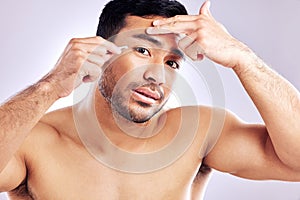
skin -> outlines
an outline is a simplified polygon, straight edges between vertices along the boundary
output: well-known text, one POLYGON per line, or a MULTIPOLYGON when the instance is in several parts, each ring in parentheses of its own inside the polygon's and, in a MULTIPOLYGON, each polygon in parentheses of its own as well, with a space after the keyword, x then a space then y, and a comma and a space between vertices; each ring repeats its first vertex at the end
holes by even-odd
MULTIPOLYGON (((300 135, 300 127, 296 120, 300 118, 300 100, 298 91, 285 80, 274 72, 247 47, 233 37, 214 19, 209 11, 209 2, 205 2, 197 16, 179 16, 167 19, 158 18, 146 19, 135 17, 128 17, 126 27, 120 31, 120 35, 134 29, 146 29, 150 36, 160 40, 165 46, 159 51, 151 44, 145 44, 150 50, 151 56, 146 56, 144 51, 136 51, 120 52, 116 45, 98 37, 71 40, 54 69, 38 83, 17 95, 2 106, 0 111, 1 121, 0 166, 0 191, 9 191, 10 199, 199 199, 203 194, 210 170, 199 171, 200 165, 204 164, 212 168, 241 177, 260 180, 271 179, 293 181, 300 181, 300 151, 298 143, 300 135), (123 91, 121 101, 127 110, 131 110, 131 115, 121 114, 116 106, 111 106, 109 99, 113 94, 109 88, 106 95, 95 89, 95 107, 97 119, 107 137, 117 146, 130 152, 139 153, 152 152, 170 143, 179 129, 183 112, 192 113, 195 109, 201 113, 196 135, 192 143, 182 156, 171 165, 157 171, 139 174, 127 173, 111 169, 94 159, 81 142, 73 118, 72 108, 66 108, 43 115, 50 105, 58 99, 70 94, 74 87, 82 82, 96 80, 101 72, 114 79, 107 88, 119 87, 118 83, 129 72, 135 73, 134 79, 126 78, 122 83, 119 91, 123 91), (222 65, 231 68, 237 75, 265 121, 265 125, 249 124, 242 123, 233 113, 226 111, 224 125, 219 138, 209 134, 209 126, 215 119, 212 113, 222 114, 222 110, 205 107, 187 107, 158 112, 168 96, 177 71, 170 66, 170 60, 180 62, 172 50, 178 48, 176 40, 179 40, 179 47, 193 59, 201 59, 205 56, 222 65), (164 98, 153 101, 137 94, 129 95, 133 89, 144 87, 150 88, 150 82, 156 90, 163 90, 164 98), (150 115, 150 121, 136 123, 129 120, 138 114, 141 109, 143 113, 138 119, 146 119, 150 115), (138 134, 152 132, 158 130, 155 136, 139 139, 138 134), (124 134, 120 127, 129 127, 134 137, 124 134), (138 82, 137 87, 123 90, 122 86, 126 88, 131 82, 138 82), (120 54, 120 58, 108 64, 103 64, 111 58, 120 54), (188 36, 181 39, 176 36, 179 32, 188 36), (11 121, 19 122, 11 125, 11 121), (116 70, 122 66, 122 70, 116 70)), ((121 37, 114 42, 119 46, 123 45, 121 37)), ((191 130, 187 128, 187 133, 191 130)))

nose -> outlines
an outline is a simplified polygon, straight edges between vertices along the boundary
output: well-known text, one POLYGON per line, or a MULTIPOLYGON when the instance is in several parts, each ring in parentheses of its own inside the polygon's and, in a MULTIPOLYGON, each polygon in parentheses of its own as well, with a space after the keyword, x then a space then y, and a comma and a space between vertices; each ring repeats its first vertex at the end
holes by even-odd
POLYGON ((145 72, 144 73, 144 79, 152 83, 154 83, 158 85, 164 84, 166 82, 165 77, 165 70, 164 65, 158 64, 152 64, 147 67, 145 72))

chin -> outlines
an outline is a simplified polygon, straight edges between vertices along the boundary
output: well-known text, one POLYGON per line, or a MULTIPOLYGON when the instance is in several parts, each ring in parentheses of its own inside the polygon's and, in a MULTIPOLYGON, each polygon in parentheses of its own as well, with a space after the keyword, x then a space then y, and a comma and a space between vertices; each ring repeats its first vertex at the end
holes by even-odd
POLYGON ((160 108, 156 108, 155 111, 152 107, 149 111, 147 108, 141 108, 137 110, 133 111, 132 111, 129 113, 131 120, 132 121, 136 123, 143 123, 147 122, 153 118, 162 108, 161 106, 160 108))
POLYGON ((132 119, 131 121, 138 124, 142 124, 147 122, 152 118, 148 118, 146 119, 132 119))
POLYGON ((137 112, 132 111, 128 113, 125 116, 126 119, 135 123, 144 123, 149 121, 157 112, 153 113, 154 112, 145 112, 137 111, 137 112))
POLYGON ((134 106, 134 108, 126 107, 122 106, 118 106, 114 108, 117 114, 129 121, 136 123, 145 123, 147 122, 161 110, 161 108, 159 109, 156 108, 156 109, 149 107, 138 106, 134 106))

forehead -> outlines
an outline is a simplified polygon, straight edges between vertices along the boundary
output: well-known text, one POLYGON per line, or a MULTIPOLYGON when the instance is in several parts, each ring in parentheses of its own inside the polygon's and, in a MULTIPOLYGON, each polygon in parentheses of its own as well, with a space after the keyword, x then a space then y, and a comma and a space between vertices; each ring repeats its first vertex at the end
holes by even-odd
POLYGON ((145 17, 133 16, 128 16, 125 18, 126 26, 125 25, 124 29, 141 28, 144 28, 152 26, 152 22, 155 20, 159 19, 163 19, 163 17, 157 16, 149 17, 143 18, 145 17))
POLYGON ((176 34, 171 34, 149 35, 145 32, 147 28, 152 26, 152 22, 156 19, 162 19, 162 17, 153 17, 145 18, 134 16, 127 16, 125 20, 126 24, 119 32, 115 37, 114 41, 118 45, 125 45, 130 46, 134 44, 139 43, 149 44, 155 47, 167 49, 171 49, 178 48, 178 44, 179 36, 176 34))

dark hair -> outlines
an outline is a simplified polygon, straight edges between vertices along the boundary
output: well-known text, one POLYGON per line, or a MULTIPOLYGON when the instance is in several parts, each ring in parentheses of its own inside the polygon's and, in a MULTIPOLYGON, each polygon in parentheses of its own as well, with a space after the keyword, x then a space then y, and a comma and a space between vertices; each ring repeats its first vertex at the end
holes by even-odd
POLYGON ((144 17, 159 16, 168 18, 169 17, 173 17, 177 15, 187 15, 187 12, 184 6, 180 3, 174 0, 112 0, 105 6, 99 19, 99 23, 97 31, 97 36, 100 36, 106 39, 118 33, 125 25, 125 18, 128 16, 135 16, 144 17))

